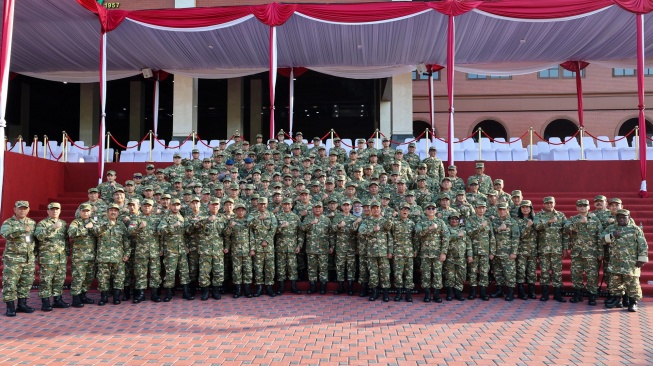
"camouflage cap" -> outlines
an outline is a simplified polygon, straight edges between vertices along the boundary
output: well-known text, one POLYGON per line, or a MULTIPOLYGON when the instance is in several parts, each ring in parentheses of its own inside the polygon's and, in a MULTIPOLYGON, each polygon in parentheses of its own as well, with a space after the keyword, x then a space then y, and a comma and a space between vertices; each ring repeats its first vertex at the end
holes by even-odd
POLYGON ((457 197, 459 195, 466 195, 466 192, 464 190, 460 190, 456 192, 457 197))
POLYGON ((374 143, 375 142, 373 138, 369 138, 367 141, 368 145, 370 143, 374 143))
POLYGON ((618 198, 611 198, 609 202, 610 204, 615 203, 622 204, 622 200, 618 198))
POLYGON ((172 198, 170 194, 163 194, 161 198, 162 199, 170 199, 172 198))
POLYGON ((247 190, 254 190, 254 185, 252 184, 245 184, 245 185, 244 189, 247 190))
POLYGON ((469 179, 468 184, 468 186, 474 185, 478 185, 479 184, 477 179, 469 179))
POLYGON ((499 184, 503 184, 503 179, 495 179, 493 183, 494 185, 499 184))
POLYGON ((384 199, 389 199, 387 200, 391 199, 391 195, 389 193, 385 193, 381 195, 381 198, 384 199))
POLYGON ((339 181, 346 181, 346 177, 343 175, 338 175, 336 180, 339 181))
POLYGON ((495 190, 491 190, 489 191, 488 191, 487 195, 490 196, 498 196, 498 192, 495 190))
POLYGON ((192 153, 195 154, 196 153, 200 153, 199 149, 192 149, 192 153))
POLYGON ((410 196, 415 196, 415 192, 411 190, 411 191, 406 192, 405 196, 407 197, 410 196))
POLYGON ((449 196, 450 195, 445 194, 441 194, 439 197, 440 200, 451 200, 449 196))
POLYGON ((382 141, 385 142, 389 142, 390 140, 390 138, 388 137, 383 137, 382 141))
POLYGON ((487 203, 484 201, 483 200, 479 200, 476 204, 475 207, 487 207, 487 203))
POLYGON ((205 158, 201 161, 204 163, 210 163, 213 161, 209 158, 205 158))
POLYGON ((96 188, 90 188, 89 190, 88 188, 88 193, 99 193, 99 190, 96 188))
POLYGON ((214 175, 220 174, 219 173, 218 171, 214 169, 210 169, 209 172, 209 174, 214 175))
POLYGON ((403 178, 399 178, 398 180, 397 178, 396 184, 406 184, 406 182, 403 178))
POLYGON ((480 162, 479 162, 475 164, 475 168, 484 168, 484 163, 480 162))
POLYGON ((359 186, 353 181, 349 181, 346 185, 346 187, 352 187, 356 188, 359 186))
POLYGON ((123 193, 125 192, 123 188, 121 187, 119 187, 114 190, 114 194, 117 193, 123 193))
POLYGON ((225 204, 229 203, 234 204, 235 202, 232 198, 228 198, 224 200, 224 204, 225 204))
POLYGON ((108 170, 110 171, 107 171, 106 175, 111 175, 115 176, 116 174, 116 172, 112 170, 108 170))
POLYGON ((145 186, 144 186, 143 190, 146 191, 153 190, 153 187, 151 185, 147 185, 145 186))
POLYGON ((156 167, 152 164, 147 164, 146 167, 146 169, 153 169, 156 167))
POLYGON ((181 201, 177 198, 171 200, 171 205, 181 205, 181 201))
POLYGON ((334 196, 332 196, 334 195, 330 196, 326 202, 329 204, 332 203, 336 203, 336 204, 338 203, 338 199, 334 196))
POLYGON ((282 204, 292 204, 293 202, 294 201, 290 198, 284 198, 282 202, 282 204))
POLYGON ((379 185, 378 182, 374 181, 370 181, 368 187, 369 187, 373 185, 377 185, 377 186, 379 185))
POLYGON ((92 205, 90 204, 84 203, 79 206, 79 210, 82 211, 88 211, 92 210, 92 205))
POLYGON ((195 201, 199 202, 202 200, 197 196, 193 196, 190 201, 191 202, 195 201))
POLYGON ((135 184, 133 180, 127 180, 125 183, 126 186, 134 186, 135 184))
POLYGON ((210 189, 206 188, 204 189, 202 189, 201 194, 205 195, 206 194, 211 194, 210 189))
POLYGON ((546 196, 548 197, 544 197, 543 202, 544 203, 553 203, 555 202, 555 198, 551 196, 546 196))
POLYGON ((451 220, 452 218, 457 219, 461 218, 460 217, 460 213, 457 210, 453 209, 452 209, 449 214, 449 215, 448 219, 451 220))
POLYGON ((249 141, 245 140, 242 142, 242 145, 250 145, 249 141))
POLYGON ((418 183, 420 181, 426 181, 427 179, 427 177, 423 175, 419 176, 417 178, 418 183))
POLYGON ((407 203, 405 203, 400 206, 400 210, 405 210, 403 209, 410 210, 411 206, 407 203))
POLYGON ((530 206, 528 207, 532 206, 532 202, 529 200, 522 200, 520 204, 520 206, 530 206))
POLYGON ((266 197, 261 197, 259 198, 258 199, 258 203, 261 204, 268 204, 268 198, 266 197))
POLYGON ((602 201, 607 201, 607 198, 604 196, 602 195, 598 195, 594 197, 594 202, 599 201, 604 200, 602 201))
POLYGON ((303 194, 308 194, 306 195, 310 194, 309 190, 307 189, 303 189, 298 193, 303 194))
POLYGON ((240 132, 235 132, 233 136, 236 137, 240 137, 241 136, 240 132))
POLYGON ((154 201, 151 199, 144 199, 143 201, 143 205, 149 205, 154 206, 154 201))
POLYGON ((589 206, 589 201, 586 199, 579 199, 581 200, 577 200, 576 205, 577 206, 589 206))
POLYGON ((61 209, 61 207, 60 203, 54 202, 50 203, 49 203, 47 207, 49 211, 49 209, 61 209))
POLYGON ((437 148, 434 146, 430 146, 429 149, 429 151, 437 151, 437 148))
MULTIPOLYGON (((442 182, 447 181, 451 182, 451 178, 449 177, 444 177, 443 179, 442 177, 442 182)), ((425 176, 424 179, 426 179, 425 176)))
POLYGON ((408 147, 416 147, 416 144, 413 142, 409 144, 408 147))
POLYGON ((458 168, 454 165, 450 165, 448 168, 448 170, 455 170, 458 168))
POLYGON ((295 136, 303 136, 303 133, 301 132, 296 132, 295 136))
POLYGON ((617 216, 619 215, 630 216, 630 211, 626 209, 621 209, 617 210, 616 214, 617 216))
POLYGON ((511 192, 511 196, 514 197, 518 197, 522 196, 522 191, 520 190, 514 190, 511 192))
POLYGON ((173 183, 182 183, 183 181, 181 178, 177 178, 173 180, 173 183))
POLYGON ((395 155, 399 154, 403 154, 404 153, 403 150, 399 149, 398 149, 395 151, 395 155))
POLYGON ((165 170, 161 168, 159 168, 156 170, 156 174, 165 174, 165 170))
POLYGON ((340 204, 341 206, 344 205, 350 205, 352 204, 351 200, 347 199, 343 200, 340 204))
POLYGON ((182 157, 181 154, 177 153, 176 152, 173 156, 173 158, 180 158, 182 157))
POLYGON ((165 193, 161 190, 156 190, 154 193, 154 195, 162 195, 165 193))
POLYGON ((334 155, 332 156, 337 156, 338 154, 338 152, 332 149, 329 151, 329 155, 331 156, 334 155))
POLYGON ((424 206, 424 208, 433 207, 434 207, 434 208, 438 206, 435 203, 431 202, 428 203, 427 202, 424 206))
POLYGON ((381 206, 379 202, 380 201, 378 201, 374 199, 370 201, 369 206, 372 207, 376 206, 380 207, 381 206))
POLYGON ((506 209, 507 211, 508 207, 508 204, 504 202, 497 204, 497 209, 506 209))
POLYGON ((313 204, 313 208, 319 207, 323 207, 323 203, 322 201, 318 201, 313 204))
POLYGON ((190 166, 187 166, 185 167, 185 171, 194 171, 194 167, 189 165, 190 166))
POLYGON ((130 204, 136 205, 140 205, 140 200, 136 198, 133 198, 127 201, 128 206, 130 204))
POLYGON ((135 173, 134 172, 133 176, 135 179, 140 178, 144 177, 143 176, 142 173, 137 173, 139 172, 135 173))
POLYGON ((118 204, 112 203, 114 204, 110 204, 107 209, 111 209, 120 210, 120 206, 118 204))

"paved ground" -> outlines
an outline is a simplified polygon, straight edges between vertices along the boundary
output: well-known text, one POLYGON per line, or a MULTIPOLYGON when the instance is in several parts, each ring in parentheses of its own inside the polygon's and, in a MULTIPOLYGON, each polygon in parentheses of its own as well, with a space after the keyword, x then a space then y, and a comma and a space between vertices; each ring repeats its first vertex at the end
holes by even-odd
MULTIPOLYGON (((226 296, 220 301, 186 301, 177 296, 171 303, 151 303, 97 306, 89 305, 82 309, 56 309, 50 313, 19 314, 16 318, 2 318, 0 325, 0 364, 176 364, 282 364, 322 365, 337 364, 455 364, 466 365, 511 364, 588 364, 609 365, 626 364, 653 365, 653 302, 643 302, 637 314, 580 304, 514 300, 512 304, 502 300, 424 303, 416 296, 416 303, 370 302, 357 296, 335 295, 285 295, 275 298, 233 299, 226 296)), ((33 291, 29 304, 41 308, 36 295, 33 291)), ((99 294, 93 293, 91 297, 97 300, 99 294)))

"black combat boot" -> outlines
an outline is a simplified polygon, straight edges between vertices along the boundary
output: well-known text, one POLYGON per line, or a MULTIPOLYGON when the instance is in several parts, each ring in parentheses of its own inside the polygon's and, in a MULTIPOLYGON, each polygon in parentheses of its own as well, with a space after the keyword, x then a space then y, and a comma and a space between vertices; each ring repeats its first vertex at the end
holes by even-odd
POLYGON ((547 285, 543 285, 542 288, 542 296, 540 297, 540 301, 548 301, 549 299, 549 286, 547 285))
POLYGON ((387 288, 383 288, 383 302, 389 302, 389 289, 387 288))
POLYGON ((617 303, 621 304, 621 298, 618 296, 613 295, 609 295, 605 302, 605 307, 610 309, 615 307, 616 305, 617 307, 617 303))
POLYGON ((257 285, 257 289, 253 295, 253 297, 258 297, 262 295, 263 291, 263 285, 257 285))
POLYGON ((407 288, 405 292, 405 300, 408 302, 413 302, 412 295, 412 289, 407 288))
POLYGON ((469 290, 468 300, 474 300, 476 297, 476 286, 470 286, 470 292, 469 290))
POLYGON ((629 307, 630 303, 630 299, 626 294, 622 295, 622 305, 624 308, 629 307))
POLYGON ((378 296, 377 292, 377 288, 375 287, 373 287, 370 291, 369 301, 375 301, 378 296))
POLYGON ((194 281, 191 281, 189 284, 189 290, 193 297, 196 295, 197 291, 197 287, 194 281))
POLYGON ((84 305, 81 300, 79 295, 73 295, 72 299, 73 298, 71 306, 75 308, 80 308, 84 307, 84 305))
POLYGON ((250 298, 252 298, 251 288, 251 284, 244 284, 244 289, 245 297, 250 298))
POLYGON ((209 298, 209 288, 207 287, 201 287, 201 301, 207 301, 209 298))
POLYGON ((301 292, 302 291, 298 290, 296 282, 297 282, 296 280, 292 280, 291 283, 291 291, 295 294, 301 294, 301 292))
POLYGON ((631 297, 629 299, 629 304, 628 311, 631 312, 637 312, 638 308, 638 301, 635 299, 631 297))
POLYGON ((326 294, 326 292, 327 282, 321 282, 320 290, 320 294, 326 294))
POLYGON ((453 288, 451 287, 446 287, 446 301, 452 301, 453 299, 453 288))
POLYGON ((145 301, 145 289, 137 289, 139 290, 135 290, 135 292, 133 302, 135 303, 139 303, 145 301))
POLYGON ((151 290, 151 301, 156 302, 158 302, 157 303, 162 301, 160 297, 161 292, 160 288, 156 288, 151 290))
POLYGON ((361 288, 360 297, 364 297, 368 296, 369 288, 368 283, 363 283, 361 288))
POLYGON ((125 301, 129 300, 131 295, 130 287, 125 285, 123 293, 122 300, 125 301))
POLYGON ((554 298, 552 298, 556 301, 563 303, 567 302, 567 301, 563 296, 563 292, 561 287, 554 287, 554 298))
POLYGON ((579 290, 575 290, 573 295, 570 299, 569 302, 572 303, 579 303, 580 301, 580 299, 579 298, 583 295, 581 295, 579 290))
POLYGON ((496 285, 496 292, 495 292, 491 294, 490 295, 491 298, 497 298, 504 297, 505 295, 503 290, 501 286, 500 285, 496 285))
POLYGON ((99 306, 104 306, 109 301, 108 298, 108 292, 106 291, 102 291, 101 293, 101 297, 98 303, 99 306))
POLYGON ((399 288, 397 289, 397 293, 394 299, 394 301, 401 301, 402 297, 402 290, 406 290, 405 289, 399 288))
POLYGON ((119 289, 114 289, 113 294, 113 304, 116 305, 121 304, 121 290, 119 289))
POLYGON ((49 297, 47 298, 42 298, 42 305, 41 310, 47 312, 52 311, 52 306, 51 306, 49 297))
POLYGON ((528 298, 524 286, 525 285, 520 283, 519 285, 518 283, 518 298, 522 300, 527 300, 528 298))
POLYGON ((338 287, 334 292, 335 295, 342 293, 344 293, 344 281, 338 281, 338 287))
POLYGON ((537 297, 535 293, 535 285, 533 284, 528 284, 528 298, 531 299, 537 299, 537 297))
POLYGON ((163 300, 163 302, 169 302, 172 300, 173 296, 173 292, 172 288, 166 288, 166 291, 165 296, 163 300))
POLYGON ((70 304, 63 301, 62 296, 60 295, 58 296, 54 296, 53 298, 53 302, 52 307, 55 308, 61 308, 61 309, 70 307, 70 304))
POLYGON ((6 316, 9 317, 14 317, 16 316, 16 312, 15 305, 14 301, 7 301, 6 304, 7 309, 6 312, 6 316))
POLYGON ((312 294, 316 292, 316 285, 315 281, 310 281, 309 287, 309 291, 308 289, 307 294, 312 294))
POLYGON ((426 288, 428 289, 424 289, 425 294, 424 298, 424 302, 431 302, 431 296, 430 289, 426 288))
POLYGON ((489 297, 487 294, 487 287, 485 286, 480 286, 480 296, 481 300, 485 301, 489 301, 489 297))
POLYGON ((275 292, 272 285, 267 285, 266 288, 266 294, 271 297, 276 297, 275 292))
POLYGON ((239 298, 241 295, 241 285, 235 285, 234 291, 233 294, 233 298, 239 298))
POLYGON ((87 304, 93 304, 94 302, 94 300, 89 298, 86 296, 86 292, 85 291, 80 293, 80 298, 82 302, 82 303, 87 304))
POLYGON ((461 290, 455 289, 455 294, 454 298, 459 301, 464 301, 465 299, 461 290))
POLYGON ((348 283, 348 295, 350 295, 350 296, 354 294, 353 285, 354 281, 353 280, 349 280, 348 283))
POLYGON ((598 295, 592 294, 589 295, 588 305, 592 306, 596 306, 597 304, 596 300, 597 296, 598 295))
POLYGON ((506 286, 505 288, 506 298, 505 296, 505 301, 513 301, 514 299, 514 288, 513 288, 506 286))
POLYGON ((275 294, 279 296, 283 294, 285 285, 284 281, 278 281, 278 288, 275 294))
POLYGON ((190 301, 193 300, 194 300, 194 292, 193 294, 190 290, 190 286, 188 284, 184 284, 186 285, 183 285, 183 293, 182 298, 190 301))
POLYGON ((434 289, 434 296, 433 300, 437 303, 442 303, 442 298, 440 297, 440 293, 439 289, 434 289))
POLYGON ((31 313, 32 313, 36 310, 33 308, 28 306, 27 303, 27 298, 19 298, 17 303, 16 312, 31 313))
POLYGON ((211 297, 216 300, 220 300, 221 299, 220 288, 219 286, 214 286, 210 289, 212 289, 212 295, 211 297))

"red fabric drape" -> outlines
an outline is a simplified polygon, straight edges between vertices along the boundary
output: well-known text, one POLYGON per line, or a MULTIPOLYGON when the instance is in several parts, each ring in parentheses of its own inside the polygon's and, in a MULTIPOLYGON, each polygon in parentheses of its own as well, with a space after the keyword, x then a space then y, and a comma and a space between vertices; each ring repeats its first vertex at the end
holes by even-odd
MULTIPOLYGON (((304 74, 309 69, 302 67, 293 67, 292 69, 294 77, 298 77, 304 74)), ((278 74, 285 77, 290 77, 290 74, 291 68, 278 68, 278 74)))
POLYGON ((252 14, 263 23, 271 27, 279 26, 285 23, 295 11, 299 5, 295 4, 286 4, 272 3, 270 4, 256 6, 252 6, 251 9, 252 14))
POLYGON ((646 121, 644 112, 645 108, 645 104, 644 95, 645 91, 644 86, 644 71, 645 67, 644 62, 644 51, 645 47, 644 32, 643 15, 640 14, 636 16, 637 30, 637 84, 638 88, 639 132, 639 148, 640 172, 642 182, 640 186, 640 196, 644 198, 648 197, 646 177, 646 121))
POLYGON ((156 70, 154 71, 153 72, 153 77, 158 80, 161 81, 163 81, 167 79, 167 78, 170 74, 167 72, 163 70, 156 70))
POLYGON ((583 97, 582 84, 581 71, 587 67, 589 63, 582 61, 567 61, 559 65, 566 70, 577 73, 575 74, 577 93, 577 99, 578 113, 579 123, 580 127, 584 127, 584 118, 583 97))
POLYGON ((449 0, 445 0, 438 2, 428 2, 427 5, 431 8, 443 14, 451 16, 458 16, 463 14, 480 6, 484 2, 480 1, 471 1, 449 0))
POLYGON ((639 14, 645 14, 653 11, 653 1, 649 0, 612 0, 615 4, 628 11, 639 14))
POLYGON ((503 0, 499 1, 487 1, 478 6, 478 10, 505 17, 524 19, 542 19, 561 18, 575 16, 598 10, 609 6, 613 4, 613 0, 577 0, 573 1, 565 0, 503 0))

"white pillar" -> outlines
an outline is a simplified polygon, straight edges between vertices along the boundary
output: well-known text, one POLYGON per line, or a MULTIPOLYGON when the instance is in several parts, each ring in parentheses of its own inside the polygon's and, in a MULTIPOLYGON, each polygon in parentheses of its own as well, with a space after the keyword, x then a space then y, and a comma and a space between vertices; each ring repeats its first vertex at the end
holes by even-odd
POLYGON ((81 83, 80 86, 80 107, 79 130, 79 139, 85 142, 88 147, 96 143, 97 143, 99 130, 99 107, 100 103, 99 98, 99 83, 81 83))
POLYGON ((261 79, 252 79, 250 82, 250 119, 249 124, 250 128, 249 133, 249 141, 256 141, 255 135, 261 133, 262 117, 261 113, 262 111, 262 83, 261 79))
MULTIPOLYGON (((392 103, 392 129, 391 134, 394 136, 400 136, 409 135, 405 137, 412 136, 413 130, 413 124, 412 117, 413 113, 412 86, 412 73, 405 73, 407 74, 397 75, 391 78, 392 87, 391 91, 392 103)), ((382 130, 386 135, 389 133, 383 130, 382 130)))
POLYGON ((191 134, 193 130, 197 130, 197 108, 198 86, 198 79, 179 75, 174 75, 173 99, 173 123, 172 140, 185 140, 191 134))
POLYGON ((392 105, 394 103, 390 100, 380 100, 379 127, 380 131, 389 136, 392 131, 392 105))
POLYGON ((129 140, 140 141, 144 134, 143 127, 144 121, 145 99, 145 92, 143 82, 142 80, 130 81, 130 95, 129 118, 130 122, 129 129, 129 140))
POLYGON ((243 133, 243 78, 239 77, 240 78, 234 78, 228 79, 227 100, 227 122, 226 137, 229 138, 237 131, 243 133))

